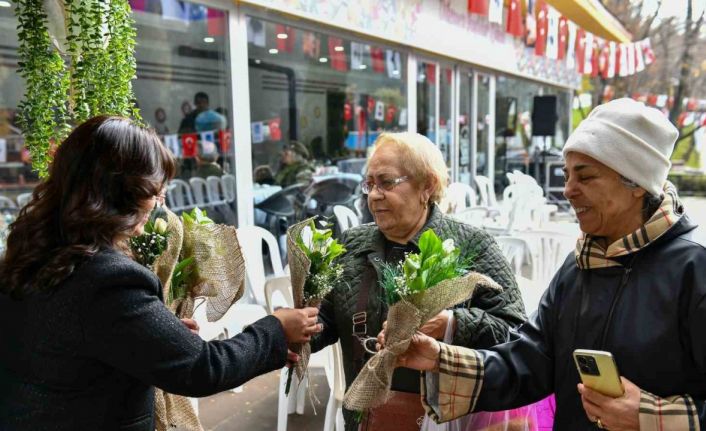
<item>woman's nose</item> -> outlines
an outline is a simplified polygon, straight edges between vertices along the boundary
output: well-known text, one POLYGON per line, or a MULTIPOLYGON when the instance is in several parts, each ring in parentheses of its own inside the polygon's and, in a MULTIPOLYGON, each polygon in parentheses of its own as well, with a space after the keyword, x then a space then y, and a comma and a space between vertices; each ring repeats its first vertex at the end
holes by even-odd
POLYGON ((563 194, 566 198, 570 200, 574 198, 578 195, 579 192, 575 184, 575 182, 571 181, 565 181, 563 194))

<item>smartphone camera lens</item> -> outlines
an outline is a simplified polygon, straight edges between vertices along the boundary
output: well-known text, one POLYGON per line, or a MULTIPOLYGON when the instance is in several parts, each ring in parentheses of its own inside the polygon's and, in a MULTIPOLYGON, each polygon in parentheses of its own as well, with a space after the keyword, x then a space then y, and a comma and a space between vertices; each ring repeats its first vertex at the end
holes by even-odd
POLYGON ((578 364, 581 371, 583 374, 599 376, 600 374, 597 364, 594 358, 590 356, 585 356, 581 355, 577 357, 578 364))

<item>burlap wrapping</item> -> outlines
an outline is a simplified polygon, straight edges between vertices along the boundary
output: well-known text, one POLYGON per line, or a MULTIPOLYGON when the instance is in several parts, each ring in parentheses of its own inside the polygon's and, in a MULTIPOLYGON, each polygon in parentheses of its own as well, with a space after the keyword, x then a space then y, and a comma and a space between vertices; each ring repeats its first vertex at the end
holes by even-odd
POLYGON ((444 281, 430 288, 425 292, 400 301, 391 306, 388 313, 385 335, 385 347, 370 358, 345 394, 344 405, 349 410, 362 411, 379 406, 385 403, 390 394, 391 383, 397 357, 408 349, 412 337, 422 324, 446 309, 471 298, 477 287, 499 290, 503 289, 487 276, 475 272, 471 272, 461 277, 444 281))
MULTIPOLYGON (((242 295, 244 291, 245 264, 235 227, 215 224, 203 225, 196 224, 184 227, 179 217, 166 209, 168 232, 167 247, 163 254, 158 257, 153 265, 154 271, 163 285, 163 293, 165 300, 170 297, 171 279, 176 265, 182 258, 193 257, 195 266, 198 270, 194 284, 189 287, 187 297, 173 301, 168 307, 178 318, 192 318, 194 311, 194 302, 196 297, 205 297, 207 321, 215 321, 221 318, 227 311, 242 295)), ((184 431, 204 431, 190 401, 187 397, 167 393, 158 388, 155 391, 155 427, 157 431, 164 431, 177 428, 184 431)))
MULTIPOLYGON (((304 252, 298 247, 296 239, 299 238, 303 229, 308 226, 313 218, 311 218, 290 226, 287 232, 287 247, 293 298, 295 308, 316 307, 320 305, 321 300, 304 301, 304 287, 311 266, 311 262, 304 252)), ((301 344, 297 343, 290 346, 291 350, 299 355, 300 359, 295 368, 296 374, 300 381, 305 377, 311 352, 311 347, 309 343, 301 344)))

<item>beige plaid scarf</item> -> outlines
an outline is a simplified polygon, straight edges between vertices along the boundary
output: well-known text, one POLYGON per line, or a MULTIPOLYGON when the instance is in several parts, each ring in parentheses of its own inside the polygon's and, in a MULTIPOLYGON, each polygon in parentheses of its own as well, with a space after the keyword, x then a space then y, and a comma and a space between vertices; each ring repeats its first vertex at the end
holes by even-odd
POLYGON ((612 243, 605 249, 597 237, 585 233, 578 239, 575 251, 576 263, 580 269, 590 269, 622 266, 615 258, 633 253, 643 248, 667 232, 683 215, 683 207, 675 188, 670 182, 666 182, 663 191, 663 200, 659 208, 646 223, 634 232, 612 243))

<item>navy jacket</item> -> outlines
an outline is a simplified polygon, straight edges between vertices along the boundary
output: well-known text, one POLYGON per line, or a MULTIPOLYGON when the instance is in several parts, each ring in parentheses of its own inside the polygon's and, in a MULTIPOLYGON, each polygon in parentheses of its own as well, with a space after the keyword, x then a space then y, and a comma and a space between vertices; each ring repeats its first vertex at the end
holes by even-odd
POLYGON ((596 426, 586 417, 577 388, 580 378, 572 358, 573 349, 603 350, 612 352, 621 374, 642 389, 661 397, 689 394, 695 401, 702 429, 706 428, 706 338, 702 332, 706 326, 706 262, 705 233, 684 215, 668 232, 637 252, 618 258, 623 266, 586 270, 578 269, 573 253, 569 256, 552 281, 541 301, 537 312, 512 335, 512 341, 479 352, 484 359, 485 371, 482 388, 475 410, 501 410, 529 404, 555 392, 556 404, 555 430, 595 430, 596 426), (622 282, 625 286, 617 299, 618 287, 622 282), (611 305, 614 301, 614 312, 609 320, 611 305))
POLYGON ((164 306, 161 297, 161 284, 154 274, 117 251, 102 251, 78 267, 74 273, 49 294, 33 294, 18 302, 0 294, 0 431, 83 430, 154 431, 154 385, 174 394, 202 397, 235 387, 256 376, 282 367, 286 362, 287 345, 282 326, 274 316, 266 317, 246 328, 243 332, 228 340, 206 342, 192 332, 164 306))

